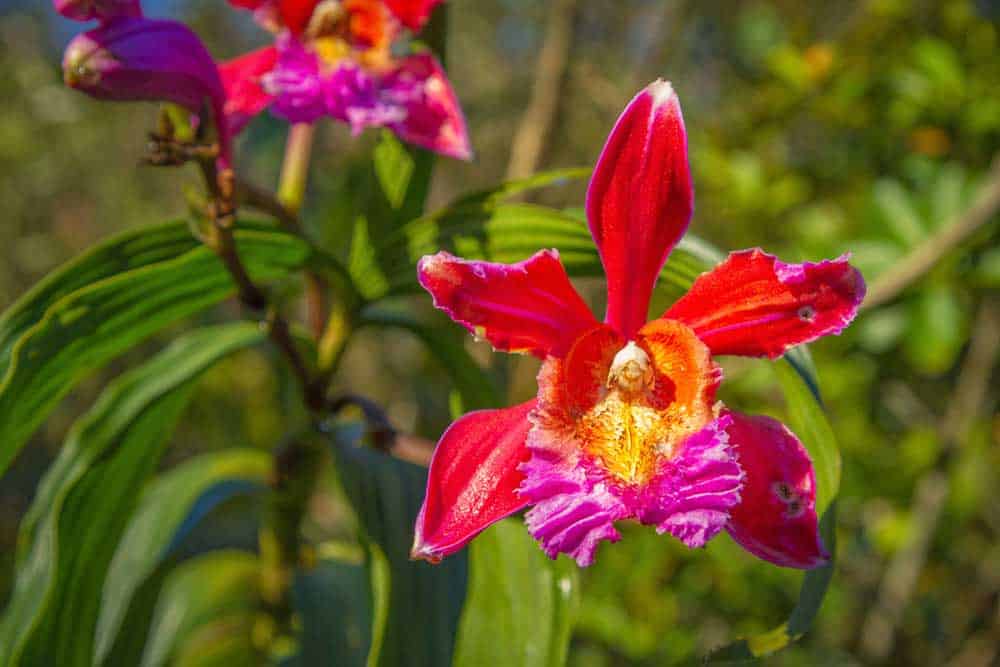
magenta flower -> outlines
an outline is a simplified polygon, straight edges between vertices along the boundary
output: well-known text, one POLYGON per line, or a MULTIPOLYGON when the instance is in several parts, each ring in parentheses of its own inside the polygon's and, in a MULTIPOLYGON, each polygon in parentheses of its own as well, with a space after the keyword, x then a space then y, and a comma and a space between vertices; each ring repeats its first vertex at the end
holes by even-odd
POLYGON ((56 0, 56 8, 65 16, 102 19, 99 27, 76 36, 68 45, 63 58, 64 81, 71 87, 99 99, 117 101, 162 101, 177 104, 198 115, 208 110, 216 124, 221 146, 221 160, 229 163, 231 142, 224 112, 225 94, 218 70, 213 59, 199 38, 183 23, 142 18, 138 2, 102 1, 69 3, 56 0))
POLYGON ((778 565, 811 569, 829 560, 818 535, 813 467, 805 448, 785 426, 767 417, 743 415, 715 401, 722 373, 711 357, 722 354, 779 357, 790 347, 841 331, 854 317, 866 291, 861 275, 842 258, 813 264, 786 264, 758 249, 737 252, 695 281, 690 291, 659 318, 647 323, 648 303, 658 275, 671 249, 687 229, 694 204, 680 104, 670 84, 659 80, 637 95, 618 120, 597 163, 587 196, 587 217, 607 275, 608 305, 604 324, 596 320, 571 284, 555 250, 546 250, 514 265, 462 260, 444 252, 421 259, 418 278, 442 311, 501 351, 531 353, 543 359, 537 398, 513 408, 473 412, 456 421, 442 436, 431 463, 425 500, 416 524, 413 557, 436 561, 458 550, 492 523, 527 506, 526 526, 550 557, 566 552, 582 566, 592 564, 599 542, 621 539, 614 522, 632 518, 676 537, 689 547, 701 547, 724 528, 749 552, 778 565))
POLYGON ((276 34, 275 45, 241 56, 220 66, 228 97, 226 109, 235 132, 243 128, 250 119, 268 107, 277 116, 294 123, 311 123, 325 116, 348 123, 356 134, 369 127, 387 127, 407 142, 462 160, 472 156, 464 118, 446 75, 437 60, 427 52, 398 58, 391 49, 406 28, 418 32, 440 0, 230 0, 231 4, 254 11, 259 23, 276 34))
POLYGON ((53 0, 56 11, 67 18, 78 21, 85 21, 98 20, 103 21, 120 17, 141 17, 142 13, 139 0, 53 0))

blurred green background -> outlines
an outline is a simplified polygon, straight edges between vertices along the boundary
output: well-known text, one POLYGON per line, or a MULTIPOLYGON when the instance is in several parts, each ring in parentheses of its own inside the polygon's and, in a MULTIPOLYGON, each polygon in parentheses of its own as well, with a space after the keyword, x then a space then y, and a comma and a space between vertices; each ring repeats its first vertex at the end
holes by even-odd
MULTIPOLYGON (((990 166, 1000 148, 1000 2, 981 0, 819 2, 454 0, 450 17, 450 76, 466 111, 477 158, 473 163, 439 162, 431 207, 524 170, 592 165, 617 114, 638 89, 656 77, 671 79, 681 98, 690 137, 697 198, 692 231, 726 250, 759 245, 791 262, 851 253, 871 286, 924 245, 941 242, 977 200, 1000 188, 990 166), (511 157, 516 135, 525 131, 541 142, 536 155, 511 157)), ((899 294, 865 312, 845 335, 812 346, 825 398, 844 457, 838 533, 841 554, 837 574, 815 628, 800 644, 768 661, 778 665, 920 664, 991 665, 1000 660, 1000 463, 996 343, 1000 336, 1000 233, 992 212, 978 228, 899 294)), ((152 106, 99 104, 61 86, 60 49, 77 28, 55 16, 47 2, 5 2, 0 5, 0 201, 3 205, 0 304, 8 305, 47 272, 110 233, 183 215, 196 174, 138 167, 146 133, 156 116, 152 106)), ((584 573, 582 602, 569 664, 590 667, 673 664, 689 660, 737 635, 763 631, 784 620, 794 603, 800 574, 763 565, 721 537, 704 553, 691 553, 649 530, 626 526, 622 544, 601 550, 597 565, 584 573)), ((244 353, 212 371, 174 441, 166 465, 235 443, 269 449, 281 438, 293 401, 263 352, 244 353)), ((415 339, 401 333, 355 340, 349 351, 340 383, 383 404, 397 427, 435 440, 448 421, 449 382, 415 339)), ((141 348, 74 391, 0 484, 0 601, 8 594, 17 523, 72 420, 111 376, 162 345, 162 339, 141 348)), ((343 188, 371 146, 371 136, 355 142, 344 128, 325 124, 315 156, 306 219, 337 245, 339 211, 323 195, 343 188)), ((187 19, 220 58, 235 55, 267 39, 247 18, 219 2, 147 2, 149 13, 187 19)), ((782 414, 781 396, 767 363, 727 361, 723 399, 747 411, 782 414)), ((243 136, 240 165, 250 180, 274 186, 286 127, 263 117, 243 136)), ((220 542, 253 544, 255 528, 236 506, 227 508, 189 546, 196 551, 220 542)), ((488 350, 469 341, 475 355, 508 379, 511 402, 533 393, 534 363, 490 361, 488 350)), ((318 535, 338 532, 342 519, 332 493, 315 500, 309 530, 318 535)), ((579 183, 542 194, 545 204, 581 206, 585 187, 579 183)), ((209 319, 232 318, 232 306, 209 319)))

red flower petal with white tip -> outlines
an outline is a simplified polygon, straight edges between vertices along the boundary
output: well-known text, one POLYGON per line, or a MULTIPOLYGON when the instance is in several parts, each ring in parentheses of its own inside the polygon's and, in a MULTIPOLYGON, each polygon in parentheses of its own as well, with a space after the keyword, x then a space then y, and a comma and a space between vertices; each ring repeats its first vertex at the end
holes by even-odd
POLYGON ((727 410, 733 421, 727 429, 731 446, 735 449, 745 476, 741 502, 731 510, 727 530, 738 543, 754 555, 780 566, 804 569, 819 567, 829 562, 829 556, 821 542, 815 505, 816 484, 813 466, 807 450, 789 429, 776 420, 765 416, 751 416, 727 410))
POLYGON ((436 449, 430 466, 426 496, 417 519, 411 557, 436 562, 460 549, 489 525, 523 508, 526 503, 516 492, 524 477, 518 468, 529 456, 524 442, 531 427, 527 417, 537 402, 533 400, 512 408, 471 412, 452 424, 443 435, 436 449))
POLYGON ((531 353, 543 359, 548 354, 562 355, 579 335, 595 326, 597 322, 569 280, 555 250, 544 250, 522 262, 510 264, 463 260, 445 252, 422 258, 417 266, 419 283, 433 296, 434 305, 476 335, 487 340, 499 351, 531 353))
POLYGON ((825 335, 838 334, 854 319, 865 294, 865 283, 860 273, 849 264, 846 257, 814 263, 787 264, 758 249, 733 252, 726 261, 697 279, 688 293, 664 313, 663 317, 681 321, 691 327, 716 355, 734 355, 777 358, 791 347, 812 341, 825 335))
POLYGON ((659 272, 671 250, 687 229, 693 209, 693 196, 687 152, 686 134, 678 98, 669 83, 658 80, 638 94, 625 109, 611 133, 598 161, 588 190, 586 206, 589 225, 607 274, 608 302, 606 321, 628 340, 646 323, 649 300, 659 272))

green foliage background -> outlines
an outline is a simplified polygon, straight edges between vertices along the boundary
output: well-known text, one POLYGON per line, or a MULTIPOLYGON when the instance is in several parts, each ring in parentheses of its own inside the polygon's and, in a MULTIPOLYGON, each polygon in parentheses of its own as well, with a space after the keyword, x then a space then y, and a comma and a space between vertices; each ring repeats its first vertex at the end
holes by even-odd
MULTIPOLYGON (((821 2, 652 1, 578 2, 570 64, 541 168, 590 166, 623 103, 652 78, 672 79, 684 106, 696 183, 695 233, 725 250, 759 245, 791 262, 850 252, 870 283, 970 206, 1000 145, 1000 4, 984 0, 821 2)), ((768 664, 866 664, 872 660, 861 638, 890 564, 908 549, 920 527, 916 490, 937 470, 951 485, 904 610, 887 664, 990 664, 1000 650, 1000 504, 997 500, 1000 426, 996 413, 999 379, 992 373, 979 407, 945 458, 941 425, 955 394, 977 313, 999 295, 1000 256, 995 218, 898 299, 864 314, 844 336, 812 346, 828 412, 842 451, 844 468, 838 507, 839 567, 821 613, 809 636, 768 664)), ((195 186, 194 176, 136 168, 152 107, 99 104, 62 87, 57 54, 73 28, 53 18, 46 3, 12 4, 0 13, 0 229, 5 237, 0 264, 0 303, 7 306, 51 269, 112 234, 185 214, 185 188, 195 186)), ((802 576, 757 562, 724 537, 695 555, 648 530, 625 527, 623 543, 601 551, 597 566, 585 572, 568 664, 589 667, 680 664, 734 638, 768 630, 788 618, 802 576)), ((526 0, 455 0, 451 5, 450 74, 467 113, 477 159, 470 165, 441 160, 431 189, 431 209, 467 192, 503 180, 512 138, 528 100, 548 4, 526 0)), ((238 351, 207 372, 160 463, 163 469, 233 445, 268 452, 300 409, 287 377, 275 373, 265 350, 238 351)), ((435 439, 449 420, 450 379, 412 333, 404 329, 363 333, 348 350, 343 373, 351 388, 379 401, 402 430, 435 439)), ((164 346, 165 336, 134 350, 73 390, 0 483, 0 601, 10 593, 17 525, 70 425, 109 380, 164 346)), ((340 247, 354 220, 342 191, 355 192, 374 137, 352 142, 344 127, 323 126, 314 162, 306 221, 322 228, 330 248, 340 247)), ((263 37, 220 1, 155 7, 190 21, 219 57, 236 55, 263 37)), ((773 369, 767 363, 727 362, 724 399, 745 410, 786 416, 773 369)), ((179 560, 220 544, 254 546, 256 529, 238 500, 225 502, 183 545, 179 560)), ((284 140, 282 124, 261 118, 243 138, 241 149, 254 181, 274 183, 284 140)), ((326 480, 310 511, 307 534, 318 543, 347 541, 353 530, 334 480, 326 480)), ((511 402, 533 393, 534 362, 491 359, 487 349, 469 342, 466 349, 501 380, 511 402)), ((543 191, 538 200, 560 208, 581 206, 585 181, 543 191)), ((198 319, 204 325, 232 318, 236 307, 224 304, 198 319)), ((461 333, 438 317, 436 336, 460 338, 461 333)), ((181 569, 165 585, 167 591, 190 585, 181 569)), ((189 572, 221 566, 198 558, 185 562, 189 572)), ((428 299, 415 299, 425 320, 433 318, 428 299)), ((667 304, 670 290, 658 295, 657 311, 667 304)))

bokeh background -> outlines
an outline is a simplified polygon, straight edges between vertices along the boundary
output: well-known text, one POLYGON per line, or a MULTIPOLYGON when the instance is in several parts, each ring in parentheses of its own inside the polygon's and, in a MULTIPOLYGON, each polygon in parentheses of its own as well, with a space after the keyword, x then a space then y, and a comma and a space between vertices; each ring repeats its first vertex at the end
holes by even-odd
MULTIPOLYGON (((1000 328, 999 171, 990 168, 1000 149, 1000 3, 993 0, 866 0, 839 2, 699 0, 454 0, 450 17, 450 73, 468 117, 477 157, 472 164, 441 163, 434 182, 432 207, 463 192, 540 169, 592 165, 617 114, 638 89, 658 76, 672 80, 681 97, 690 138, 697 197, 692 231, 726 250, 759 245, 791 262, 851 253, 871 285, 876 284, 930 245, 944 250, 942 259, 863 314, 847 334, 812 346, 825 398, 845 460, 839 512, 840 565, 817 624, 802 642, 769 662, 778 665, 935 664, 1000 665, 1000 424, 996 367, 1000 328), (968 235, 951 233, 970 220, 970 211, 982 213, 968 235)), ((59 19, 43 0, 0 0, 0 304, 6 306, 53 268, 114 231, 183 215, 196 174, 138 167, 146 133, 156 116, 152 106, 98 104, 61 86, 60 51, 77 27, 59 19)), ((722 537, 704 553, 692 554, 648 530, 626 527, 623 543, 601 551, 597 565, 583 574, 583 597, 569 664, 590 667, 680 664, 739 634, 761 632, 784 620, 794 603, 800 575, 760 564, 722 537)), ((233 443, 271 449, 281 438, 295 402, 264 352, 242 353, 211 373, 177 435, 166 465, 233 443)), ((399 428, 435 440, 448 421, 449 382, 414 338, 384 334, 352 343, 340 384, 381 402, 399 428)), ((0 483, 0 601, 9 593, 16 526, 70 424, 111 376, 162 345, 155 340, 76 389, 0 483)), ((306 219, 336 248, 345 215, 323 195, 346 188, 371 144, 327 123, 315 155, 306 219)), ((145 2, 148 13, 188 20, 220 59, 264 43, 267 36, 225 2, 145 2)), ((726 363, 725 400, 746 410, 782 415, 782 398, 767 363, 726 363)), ((256 120, 241 142, 241 169, 259 184, 275 183, 286 127, 268 117, 256 120)), ((254 544, 255 527, 246 506, 227 506, 187 546, 194 553, 221 542, 254 544)), ((536 367, 529 360, 500 361, 470 340, 470 349, 502 379, 512 402, 531 395, 536 367)), ((316 499, 307 529, 317 536, 342 531, 341 511, 332 492, 316 499)), ((578 183, 539 195, 545 203, 580 207, 585 189, 578 183)), ((237 314, 233 307, 210 315, 217 320, 237 314)))

